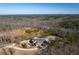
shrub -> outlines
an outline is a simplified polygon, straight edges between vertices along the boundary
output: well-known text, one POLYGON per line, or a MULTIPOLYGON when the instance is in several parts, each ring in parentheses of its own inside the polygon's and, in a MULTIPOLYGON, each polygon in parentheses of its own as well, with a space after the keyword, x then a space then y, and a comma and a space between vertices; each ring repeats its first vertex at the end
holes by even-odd
POLYGON ((72 33, 74 32, 70 33, 68 32, 65 37, 66 37, 65 40, 66 42, 71 44, 79 42, 79 33, 72 33))

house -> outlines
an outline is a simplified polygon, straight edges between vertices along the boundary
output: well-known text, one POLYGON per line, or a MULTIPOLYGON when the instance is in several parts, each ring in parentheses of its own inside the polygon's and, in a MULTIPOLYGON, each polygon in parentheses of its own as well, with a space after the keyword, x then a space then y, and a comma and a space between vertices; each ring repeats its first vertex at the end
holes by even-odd
POLYGON ((41 49, 46 49, 48 46, 50 42, 51 41, 47 38, 41 38, 36 37, 32 38, 29 38, 29 44, 33 46, 35 46, 41 49))

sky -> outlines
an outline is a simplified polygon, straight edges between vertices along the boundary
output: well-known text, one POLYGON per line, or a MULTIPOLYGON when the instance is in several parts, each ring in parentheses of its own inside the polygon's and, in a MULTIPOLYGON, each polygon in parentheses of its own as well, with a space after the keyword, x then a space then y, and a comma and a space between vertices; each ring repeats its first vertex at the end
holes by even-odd
POLYGON ((10 15, 15 14, 79 14, 79 3, 0 3, 0 15, 9 15, 12 14, 10 15))

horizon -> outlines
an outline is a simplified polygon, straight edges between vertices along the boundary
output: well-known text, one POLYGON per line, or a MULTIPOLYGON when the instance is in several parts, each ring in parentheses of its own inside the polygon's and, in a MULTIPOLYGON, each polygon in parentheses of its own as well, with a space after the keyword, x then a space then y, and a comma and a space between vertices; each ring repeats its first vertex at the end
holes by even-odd
POLYGON ((3 15, 0 15, 1 16, 19 16, 23 15, 21 16, 32 15, 36 15, 34 16, 38 15, 36 16, 43 15, 79 15, 79 14, 7 14, 3 15))

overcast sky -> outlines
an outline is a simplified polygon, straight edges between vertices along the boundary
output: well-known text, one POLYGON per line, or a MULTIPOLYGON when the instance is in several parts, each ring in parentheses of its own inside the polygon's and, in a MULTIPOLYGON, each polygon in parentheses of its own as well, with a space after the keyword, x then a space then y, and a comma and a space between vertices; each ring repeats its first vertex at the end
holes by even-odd
POLYGON ((1 3, 3 4, 0 4, 0 15, 4 15, 13 14, 79 14, 79 4, 74 3, 76 4, 72 4, 68 3, 70 4, 66 3, 68 4, 65 3, 61 4, 62 3, 58 4, 60 3, 55 4, 57 3, 36 3, 38 4, 34 3, 28 3, 30 4, 26 3, 25 4, 21 3, 18 3, 14 4, 16 3, 13 4, 9 3, 5 4, 1 3))

